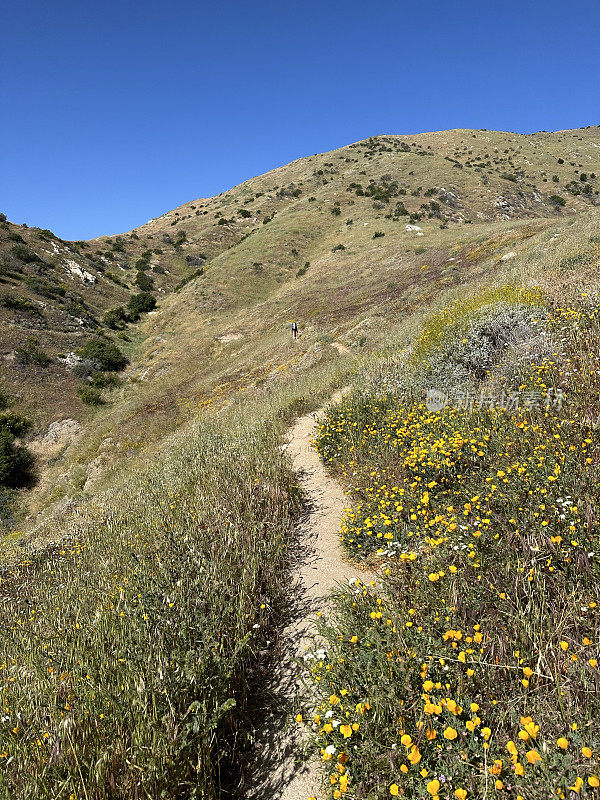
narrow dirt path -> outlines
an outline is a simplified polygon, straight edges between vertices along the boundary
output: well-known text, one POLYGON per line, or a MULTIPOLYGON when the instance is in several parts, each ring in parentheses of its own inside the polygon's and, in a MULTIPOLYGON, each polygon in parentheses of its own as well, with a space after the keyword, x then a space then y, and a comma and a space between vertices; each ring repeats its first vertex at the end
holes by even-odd
MULTIPOLYGON (((304 800, 319 795, 319 776, 317 763, 303 763, 301 758, 304 741, 302 729, 289 717, 302 694, 302 686, 298 676, 297 659, 305 653, 315 631, 314 620, 318 611, 326 611, 332 587, 353 577, 366 581, 373 579, 373 574, 361 572, 344 559, 339 537, 340 523, 348 501, 340 484, 329 476, 311 442, 319 420, 325 411, 324 407, 316 412, 298 419, 290 430, 287 449, 307 498, 308 512, 301 524, 298 537, 298 560, 296 568, 291 619, 284 631, 281 644, 281 669, 273 678, 271 694, 277 708, 265 722, 266 731, 258 736, 260 766, 252 781, 254 790, 246 796, 255 800, 304 800)), ((345 389, 331 397, 331 403, 340 402, 345 389)))

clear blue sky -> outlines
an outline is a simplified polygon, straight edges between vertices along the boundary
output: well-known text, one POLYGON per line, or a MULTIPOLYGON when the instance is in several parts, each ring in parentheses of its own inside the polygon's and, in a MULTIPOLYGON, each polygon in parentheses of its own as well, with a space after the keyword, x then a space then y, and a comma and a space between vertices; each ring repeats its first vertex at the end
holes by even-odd
POLYGON ((79 239, 125 231, 195 197, 214 195, 248 178, 305 155, 327 150, 379 133, 408 133, 462 127, 526 132, 578 127, 598 123, 600 115, 600 3, 596 0, 442 0, 380 0, 374 3, 351 0, 249 0, 245 2, 91 0, 5 3, 1 23, 0 209, 12 220, 51 229, 63 238, 79 239))

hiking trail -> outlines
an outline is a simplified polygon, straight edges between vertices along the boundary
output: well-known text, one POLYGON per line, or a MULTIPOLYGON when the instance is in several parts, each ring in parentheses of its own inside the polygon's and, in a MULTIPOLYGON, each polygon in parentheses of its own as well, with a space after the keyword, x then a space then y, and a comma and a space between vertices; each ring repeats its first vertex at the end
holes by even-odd
MULTIPOLYGON (((291 618, 282 635, 279 673, 273 676, 272 697, 278 709, 271 712, 262 733, 257 732, 258 764, 252 784, 254 789, 246 796, 255 800, 303 800, 320 796, 320 776, 318 762, 301 762, 305 736, 303 729, 294 720, 294 704, 301 700, 304 690, 300 679, 297 659, 304 655, 315 631, 314 620, 318 612, 327 610, 332 588, 355 577, 366 583, 375 577, 345 561, 339 535, 341 521, 348 502, 341 485, 328 474, 311 442, 327 406, 297 419, 289 431, 286 447, 307 500, 307 513, 301 521, 297 533, 297 562, 295 567, 291 618)), ((338 403, 349 389, 344 389, 331 397, 330 404, 338 403)))

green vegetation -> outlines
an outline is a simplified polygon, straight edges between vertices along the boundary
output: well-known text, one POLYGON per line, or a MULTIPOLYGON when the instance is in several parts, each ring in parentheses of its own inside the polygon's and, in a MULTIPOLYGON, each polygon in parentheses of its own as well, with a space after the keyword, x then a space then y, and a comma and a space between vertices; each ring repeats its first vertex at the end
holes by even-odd
POLYGON ((142 471, 119 488, 118 501, 93 502, 61 550, 38 562, 23 564, 3 586, 0 614, 8 635, 3 638, 2 663, 6 663, 2 731, 5 752, 0 787, 3 794, 67 800, 74 794, 94 799, 134 797, 140 786, 148 797, 218 797, 230 763, 243 742, 238 729, 252 689, 249 666, 269 635, 269 621, 281 605, 286 582, 287 543, 299 500, 273 424, 248 418, 247 409, 225 417, 202 420, 174 439, 154 467, 142 471), (18 588, 23 582, 36 587, 35 615, 18 588), (26 669, 28 682, 11 679, 26 669))
MULTIPOLYGON (((599 404, 600 306, 585 295, 573 306, 548 310, 542 331, 552 344, 545 355, 533 349, 515 374, 521 342, 495 339, 491 358, 488 331, 498 329, 498 306, 483 307, 479 296, 465 313, 457 303, 432 319, 409 369, 398 371, 396 385, 385 388, 365 375, 361 388, 329 413, 316 445, 324 458, 344 480, 351 480, 355 501, 342 526, 342 539, 349 552, 381 566, 381 584, 343 588, 336 595, 336 613, 319 631, 326 643, 311 662, 317 700, 313 710, 315 747, 324 760, 331 796, 493 798, 597 797, 600 705, 595 687, 598 680, 600 529, 592 510, 598 504, 600 431, 582 423, 588 410, 599 404), (481 360, 470 376, 457 375, 447 389, 450 406, 432 411, 419 399, 410 400, 410 387, 420 383, 418 373, 463 341, 467 315, 471 337, 479 333, 481 360), (522 404, 508 400, 516 387, 522 404), (344 720, 337 728, 329 717, 344 720)), ((538 336, 528 318, 530 340, 538 336)), ((523 314, 523 305, 516 305, 512 314, 523 314)))
POLYGON ((18 347, 15 352, 17 362, 22 365, 35 365, 45 367, 49 365, 52 360, 39 346, 37 337, 28 337, 25 347, 18 347))
POLYGON ((85 345, 78 349, 77 354, 83 359, 91 363, 96 370, 101 371, 113 371, 117 372, 125 368, 128 362, 126 356, 120 351, 116 345, 111 342, 98 338, 89 340, 85 345))
POLYGON ((94 386, 84 385, 78 388, 78 394, 82 402, 91 406, 99 406, 104 405, 105 402, 102 396, 100 389, 94 386))
MULTIPOLYGON (((0 433, 0 489, 16 489, 30 486, 34 478, 34 461, 33 457, 26 447, 18 441, 28 432, 31 426, 30 421, 17 414, 7 412, 8 398, 4 393, 0 392, 0 433)), ((0 503, 4 506, 4 497, 0 496, 0 503)))
POLYGON ((32 314, 41 314, 37 307, 26 298, 22 296, 7 292, 0 297, 0 303, 6 308, 16 311, 32 314))
POLYGON ((122 307, 116 307, 107 311, 104 316, 103 321, 106 326, 112 329, 121 329, 125 327, 129 318, 126 310, 122 307))
POLYGON ((439 800, 454 800, 462 786, 470 799, 516 800, 524 767, 524 800, 549 800, 559 768, 564 770, 563 797, 573 800, 576 769, 589 796, 598 752, 594 660, 598 658, 596 615, 597 554, 596 437, 592 423, 574 427, 570 408, 532 408, 524 415, 458 410, 436 415, 422 406, 423 389, 514 387, 537 393, 558 384, 591 419, 596 417, 597 323, 583 313, 569 321, 558 309, 572 291, 597 291, 598 215, 592 169, 598 172, 597 129, 529 136, 459 131, 410 137, 380 137, 294 163, 216 197, 177 209, 118 239, 45 245, 35 229, 1 223, 3 382, 35 425, 40 483, 29 492, 9 490, 23 505, 3 518, 2 610, 0 796, 8 800, 224 797, 234 794, 241 754, 252 754, 253 705, 276 658, 291 580, 292 525, 302 504, 282 446, 283 427, 351 381, 356 391, 322 430, 322 451, 352 493, 343 538, 350 557, 390 570, 382 586, 341 591, 325 632, 326 648, 312 712, 321 714, 317 754, 337 774, 327 793, 374 800, 400 794, 422 800, 439 779, 439 800), (46 370, 13 357, 31 334, 44 354, 64 353, 46 370), (106 353, 100 320, 125 349, 133 369, 117 392, 124 353, 106 353), (533 188, 557 172, 559 193, 572 180, 580 191, 553 202, 533 188), (84 426, 81 436, 71 440, 46 436, 48 424, 72 418, 84 426), (10 251, 15 244, 48 258, 22 261, 10 251), (576 149, 582 164, 557 165, 557 156, 576 149), (290 342, 290 320, 299 320, 303 336, 290 342), (419 239, 404 223, 422 220, 419 239), (426 714, 424 692, 441 713, 426 714), (544 761, 529 765, 528 750, 537 750, 544 761), (328 711, 340 725, 324 730, 328 711), (250 217, 239 211, 253 197, 250 217))
POLYGON ((129 317, 132 321, 138 320, 142 313, 146 313, 153 310, 156 306, 156 298, 150 292, 142 292, 131 296, 127 306, 129 317))
POLYGON ((154 280, 144 272, 140 270, 137 272, 136 277, 134 282, 137 287, 144 292, 151 292, 154 288, 154 280))

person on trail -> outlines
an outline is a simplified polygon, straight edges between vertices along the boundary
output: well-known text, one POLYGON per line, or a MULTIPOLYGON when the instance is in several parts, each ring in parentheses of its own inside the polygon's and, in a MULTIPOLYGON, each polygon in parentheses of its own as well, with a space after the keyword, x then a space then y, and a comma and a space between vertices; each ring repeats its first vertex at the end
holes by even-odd
POLYGON ((292 334, 294 339, 297 339, 298 333, 298 326, 296 322, 292 322, 291 327, 292 334))

